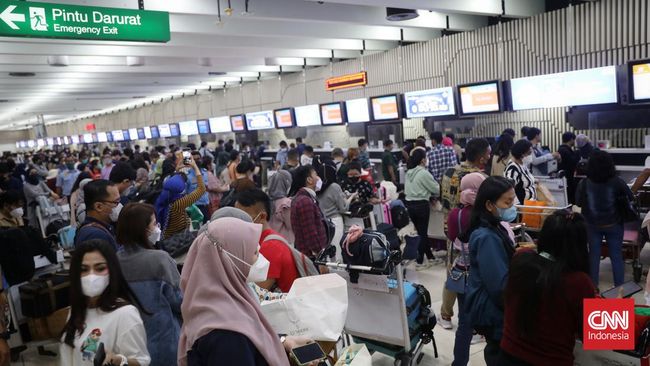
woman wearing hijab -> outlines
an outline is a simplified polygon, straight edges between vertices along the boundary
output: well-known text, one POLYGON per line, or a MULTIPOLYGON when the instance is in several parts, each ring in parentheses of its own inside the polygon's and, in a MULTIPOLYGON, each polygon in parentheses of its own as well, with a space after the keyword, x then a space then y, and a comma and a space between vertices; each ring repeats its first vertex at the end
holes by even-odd
MULTIPOLYGON (((187 177, 182 173, 177 173, 166 180, 163 184, 163 190, 156 201, 155 207, 157 220, 161 225, 164 239, 168 238, 187 229, 190 224, 190 219, 186 212, 186 208, 190 206, 200 198, 204 194, 206 189, 201 172, 193 159, 189 159, 188 165, 193 169, 197 178, 197 189, 190 193, 185 195, 183 193, 186 187, 187 177)), ((177 169, 177 171, 185 168, 181 164, 177 169)), ((183 162, 182 156, 178 161, 183 162)))
POLYGON ((264 316, 258 301, 246 283, 265 281, 269 263, 259 253, 259 240, 262 230, 262 225, 250 223, 234 218, 226 217, 210 222, 205 230, 197 238, 189 250, 181 276, 181 289, 185 297, 181 307, 184 322, 181 331, 178 353, 180 366, 232 365, 245 366, 288 366, 289 362, 286 351, 306 342, 292 337, 279 337, 264 316))
POLYGON ((272 202, 273 214, 269 222, 272 229, 279 233, 289 241, 289 243, 294 243, 295 239, 291 223, 291 199, 287 197, 292 184, 292 177, 290 172, 286 170, 278 170, 274 175, 269 178, 268 185, 268 194, 272 202))

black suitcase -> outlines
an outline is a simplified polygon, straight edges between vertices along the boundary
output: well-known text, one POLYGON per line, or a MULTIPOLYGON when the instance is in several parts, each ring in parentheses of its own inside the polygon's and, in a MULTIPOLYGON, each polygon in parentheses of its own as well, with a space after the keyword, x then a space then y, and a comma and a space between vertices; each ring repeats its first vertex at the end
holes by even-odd
POLYGON ((386 238, 390 245, 390 250, 400 250, 400 242, 397 229, 393 225, 386 223, 382 223, 377 225, 377 231, 383 234, 386 238))
POLYGON ((66 270, 54 273, 45 275, 35 279, 19 287, 19 291, 21 302, 21 308, 24 315, 28 317, 37 318, 46 317, 55 311, 69 306, 69 289, 70 287, 69 274, 66 270))

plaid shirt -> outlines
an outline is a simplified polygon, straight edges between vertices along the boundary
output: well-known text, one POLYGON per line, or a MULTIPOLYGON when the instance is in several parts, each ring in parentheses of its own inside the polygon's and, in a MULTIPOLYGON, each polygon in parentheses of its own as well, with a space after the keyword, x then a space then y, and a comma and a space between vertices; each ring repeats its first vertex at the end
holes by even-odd
POLYGON ((295 237, 295 248, 307 256, 312 257, 316 256, 327 244, 327 240, 323 218, 320 208, 315 198, 305 188, 301 188, 292 201, 291 208, 291 222, 295 237))
POLYGON ((452 168, 458 164, 457 156, 453 148, 438 144, 431 149, 431 150, 427 152, 428 168, 429 171, 437 182, 440 182, 444 173, 447 169, 452 168))

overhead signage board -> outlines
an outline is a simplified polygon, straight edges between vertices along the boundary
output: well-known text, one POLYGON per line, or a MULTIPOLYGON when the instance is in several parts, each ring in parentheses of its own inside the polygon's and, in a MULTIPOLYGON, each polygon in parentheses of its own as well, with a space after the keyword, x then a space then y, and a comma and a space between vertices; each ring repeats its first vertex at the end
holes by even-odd
POLYGON ((347 88, 351 88, 359 86, 365 86, 367 83, 367 72, 362 72, 340 76, 330 78, 326 80, 326 91, 332 91, 347 88))
POLYGON ((443 88, 404 93, 407 118, 413 118, 433 116, 453 115, 456 113, 455 108, 453 91, 451 87, 445 87, 443 88))
POLYGON ((615 66, 604 67, 567 72, 514 79, 510 81, 512 104, 513 110, 538 109, 545 108, 618 103, 616 70, 615 66))
POLYGON ((81 39, 115 41, 159 42, 168 42, 170 38, 169 13, 165 12, 130 9, 56 4, 48 3, 5 0, 0 3, 0 36, 19 37, 81 39))
POLYGON ((635 63, 631 66, 632 74, 632 98, 634 102, 643 101, 650 101, 650 61, 646 62, 639 62, 635 63))

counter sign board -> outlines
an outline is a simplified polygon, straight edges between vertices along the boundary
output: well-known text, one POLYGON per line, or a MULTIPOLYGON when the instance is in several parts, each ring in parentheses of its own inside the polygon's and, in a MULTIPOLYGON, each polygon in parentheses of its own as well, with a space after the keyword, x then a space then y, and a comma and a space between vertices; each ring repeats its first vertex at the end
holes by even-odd
POLYGON ((165 12, 129 9, 82 6, 20 1, 5 0, 0 3, 0 36, 18 37, 78 39, 115 41, 165 42, 170 41, 169 13, 165 12))

